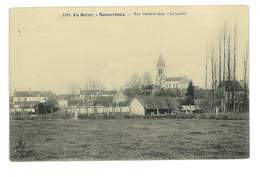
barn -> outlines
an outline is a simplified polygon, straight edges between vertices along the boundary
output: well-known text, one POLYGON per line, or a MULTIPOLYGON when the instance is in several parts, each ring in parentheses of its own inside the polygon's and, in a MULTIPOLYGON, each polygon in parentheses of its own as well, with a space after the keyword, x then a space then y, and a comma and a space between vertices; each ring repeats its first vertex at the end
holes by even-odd
POLYGON ((130 113, 136 115, 157 115, 172 114, 176 112, 178 108, 177 108, 179 104, 175 98, 171 97, 167 97, 147 96, 136 96, 130 103, 130 113))

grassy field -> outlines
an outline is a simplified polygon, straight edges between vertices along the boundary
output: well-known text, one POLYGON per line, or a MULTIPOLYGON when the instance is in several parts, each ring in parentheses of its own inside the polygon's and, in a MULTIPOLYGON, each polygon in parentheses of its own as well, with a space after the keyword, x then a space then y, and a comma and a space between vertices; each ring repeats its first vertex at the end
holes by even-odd
POLYGON ((12 161, 53 160, 122 160, 160 159, 222 159, 245 158, 249 157, 249 124, 248 119, 236 120, 178 119, 113 119, 109 120, 10 120, 10 158, 12 161))

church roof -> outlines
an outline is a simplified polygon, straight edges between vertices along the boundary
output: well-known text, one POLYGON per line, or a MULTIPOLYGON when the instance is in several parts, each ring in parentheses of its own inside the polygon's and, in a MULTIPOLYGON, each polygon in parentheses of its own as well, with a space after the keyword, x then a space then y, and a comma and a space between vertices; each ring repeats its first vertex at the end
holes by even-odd
POLYGON ((159 59, 156 66, 158 67, 159 66, 165 66, 165 62, 163 58, 162 54, 160 54, 159 59))
POLYGON ((167 76, 166 81, 176 81, 181 82, 179 81, 188 82, 188 78, 185 76, 181 76, 183 77, 168 77, 167 76))

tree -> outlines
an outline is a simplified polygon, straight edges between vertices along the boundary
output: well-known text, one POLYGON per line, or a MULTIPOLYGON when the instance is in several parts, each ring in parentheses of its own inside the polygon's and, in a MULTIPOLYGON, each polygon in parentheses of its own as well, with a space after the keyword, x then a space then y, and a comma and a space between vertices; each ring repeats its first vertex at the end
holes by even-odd
POLYGON ((211 76, 212 92, 212 111, 215 112, 216 110, 216 101, 215 103, 216 99, 215 94, 217 81, 216 76, 216 65, 215 56, 214 58, 215 54, 214 47, 211 52, 211 76))
POLYGON ((208 54, 206 54, 205 63, 205 90, 207 90, 208 82, 207 84, 208 80, 208 54))
POLYGON ((104 86, 102 84, 95 80, 89 80, 85 86, 85 89, 91 91, 99 91, 104 90, 104 86))
POLYGON ((194 87, 192 81, 190 81, 188 86, 185 100, 186 105, 194 105, 194 87))
POLYGON ((99 96, 104 89, 103 85, 98 82, 99 81, 93 80, 89 80, 86 85, 85 87, 87 96, 93 97, 92 98, 93 105, 94 107, 94 112, 95 110, 96 101, 98 96, 98 94, 99 96))
POLYGON ((246 48, 246 51, 244 55, 245 55, 244 58, 244 62, 243 60, 244 64, 244 89, 243 104, 243 111, 248 112, 249 110, 249 100, 248 96, 249 94, 247 76, 248 78, 248 48, 246 48))
POLYGON ((237 31, 237 27, 235 24, 234 29, 234 37, 233 52, 233 78, 232 93, 232 110, 235 111, 235 93, 234 84, 236 80, 236 57, 237 59, 236 54, 237 56, 236 51, 236 45, 237 41, 236 37, 237 31))
MULTIPOLYGON (((206 72, 205 79, 205 89, 207 89, 207 58, 211 60, 211 71, 212 89, 210 93, 211 97, 207 97, 205 94, 205 99, 209 99, 211 108, 214 112, 218 110, 225 112, 226 111, 231 111, 240 110, 242 109, 236 109, 238 105, 238 108, 244 102, 246 105, 247 96, 245 97, 243 102, 242 96, 238 99, 239 94, 237 94, 236 85, 238 77, 237 66, 239 58, 239 53, 237 50, 239 45, 237 39, 239 38, 237 24, 227 26, 225 22, 221 31, 220 31, 215 43, 211 49, 211 51, 208 48, 206 51, 206 61, 205 74, 206 72), (207 54, 211 52, 210 55, 207 54)), ((248 63, 244 62, 244 72, 245 74, 244 79, 244 83, 246 83, 247 76, 246 71, 247 73, 247 64, 248 63)), ((248 85, 244 85, 245 94, 248 95, 248 85)), ((248 58, 247 56, 243 58, 248 58)))
POLYGON ((228 49, 227 64, 228 69, 227 67, 228 71, 227 69, 227 78, 228 82, 226 83, 228 83, 227 90, 227 103, 228 107, 227 107, 230 112, 231 108, 231 98, 230 100, 231 93, 230 95, 231 91, 231 87, 232 89, 231 82, 231 34, 230 32, 227 40, 228 49))
POLYGON ((142 80, 140 76, 141 75, 139 75, 136 73, 135 73, 130 76, 130 80, 126 83, 126 87, 129 88, 138 89, 142 87, 142 80))
POLYGON ((222 70, 222 64, 221 60, 222 60, 221 56, 222 50, 221 41, 222 43, 221 38, 220 36, 219 41, 219 47, 218 45, 219 49, 219 67, 218 65, 219 69, 219 74, 218 72, 219 80, 220 85, 221 83, 222 77, 222 73, 221 68, 222 70))
POLYGON ((223 35, 223 79, 221 80, 225 81, 226 79, 226 33, 227 29, 226 24, 224 24, 223 35))
POLYGON ((68 90, 70 94, 74 95, 74 96, 78 93, 79 89, 80 88, 78 83, 74 81, 71 81, 68 86, 68 90))
POLYGON ((143 75, 143 81, 142 81, 144 86, 151 85, 152 83, 152 77, 150 72, 145 72, 143 75))

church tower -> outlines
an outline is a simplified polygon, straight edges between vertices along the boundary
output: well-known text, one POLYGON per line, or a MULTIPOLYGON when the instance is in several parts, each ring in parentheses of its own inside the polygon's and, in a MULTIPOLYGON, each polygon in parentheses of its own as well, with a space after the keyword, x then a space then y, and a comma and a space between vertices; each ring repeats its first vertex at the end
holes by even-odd
POLYGON ((156 65, 156 82, 155 80, 156 85, 163 87, 164 83, 166 79, 165 68, 165 62, 163 58, 162 54, 160 54, 158 61, 156 65))

